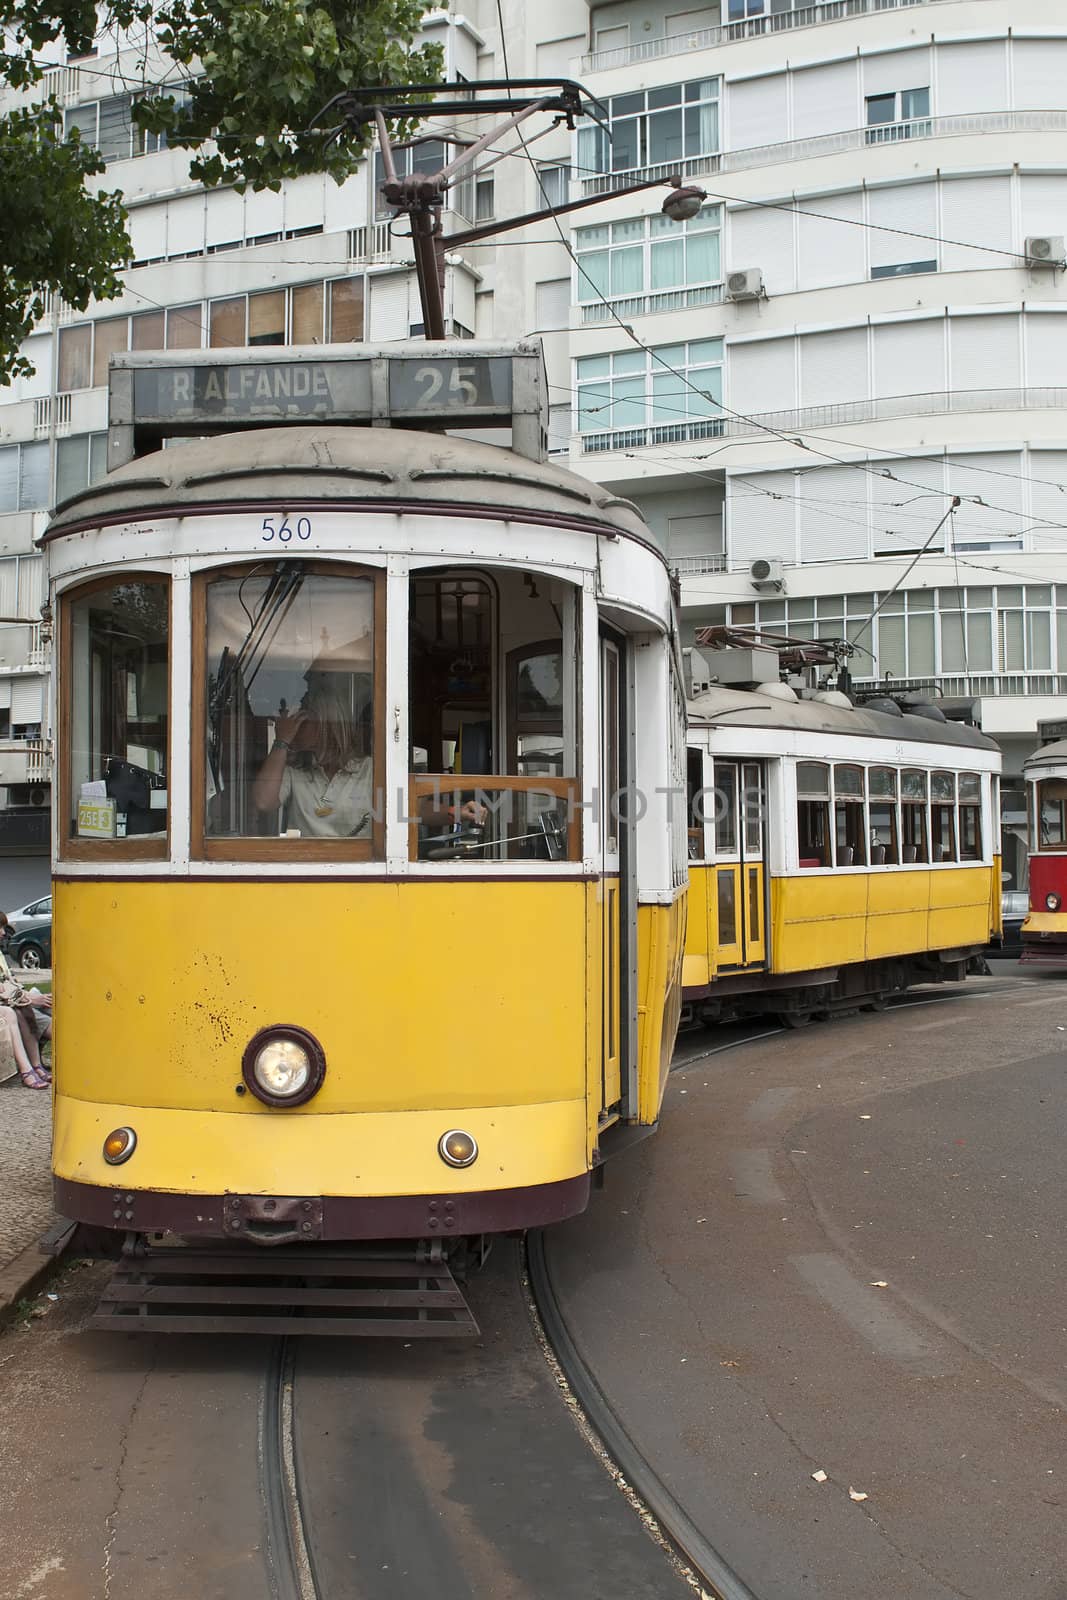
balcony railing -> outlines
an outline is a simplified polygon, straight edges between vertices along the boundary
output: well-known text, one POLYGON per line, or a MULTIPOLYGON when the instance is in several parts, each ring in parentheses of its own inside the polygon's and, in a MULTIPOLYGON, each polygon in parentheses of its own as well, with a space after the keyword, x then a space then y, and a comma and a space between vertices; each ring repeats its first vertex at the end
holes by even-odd
POLYGON ((623 48, 591 53, 582 57, 581 74, 600 71, 750 40, 767 35, 836 22, 864 15, 902 9, 925 3, 927 0, 819 0, 819 3, 799 6, 791 10, 726 23, 722 25, 639 42, 623 48))
POLYGON ((866 691, 882 686, 894 694, 911 691, 929 691, 935 702, 938 697, 959 698, 990 696, 1055 696, 1067 693, 1067 675, 1046 671, 1037 672, 993 672, 977 674, 943 675, 922 678, 854 679, 856 687, 866 691))
POLYGON ((686 309, 721 303, 723 296, 723 286, 719 284, 697 288, 685 288, 582 304, 580 308, 582 325, 602 324, 631 316, 686 309))
POLYGON ((587 178, 582 182, 582 196, 609 195, 614 190, 642 180, 664 178, 679 171, 688 179, 813 159, 906 140, 1026 132, 1067 132, 1067 110, 1005 110, 940 117, 922 117, 903 122, 866 126, 783 143, 763 145, 691 158, 683 162, 667 163, 587 178))
POLYGON ((711 418, 671 424, 584 434, 580 436, 582 453, 598 453, 627 450, 722 436, 725 427, 721 418, 711 418))
POLYGON ((1067 409, 1067 388, 1034 387, 987 390, 967 390, 932 392, 875 398, 826 406, 808 407, 787 411, 759 413, 743 418, 727 418, 720 430, 726 437, 745 436, 766 431, 789 433, 804 429, 839 426, 914 416, 926 416, 962 412, 984 412, 1067 409))
POLYGON ((728 571, 726 554, 716 553, 700 556, 668 558, 670 567, 681 577, 694 576, 711 573, 720 573, 728 571))

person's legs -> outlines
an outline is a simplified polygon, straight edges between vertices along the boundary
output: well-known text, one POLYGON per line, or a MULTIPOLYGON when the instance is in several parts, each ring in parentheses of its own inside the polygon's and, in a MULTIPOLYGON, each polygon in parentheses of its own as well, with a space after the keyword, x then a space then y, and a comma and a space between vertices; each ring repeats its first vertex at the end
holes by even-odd
POLYGON ((30 1007, 18 1007, 14 1010, 24 1050, 33 1070, 41 1071, 41 1060, 34 1015, 30 1007))
POLYGON ((18 1020, 14 1008, 0 1007, 0 1026, 13 1053, 22 1083, 28 1088, 41 1089, 48 1087, 49 1078, 35 1068, 25 1048, 18 1020))

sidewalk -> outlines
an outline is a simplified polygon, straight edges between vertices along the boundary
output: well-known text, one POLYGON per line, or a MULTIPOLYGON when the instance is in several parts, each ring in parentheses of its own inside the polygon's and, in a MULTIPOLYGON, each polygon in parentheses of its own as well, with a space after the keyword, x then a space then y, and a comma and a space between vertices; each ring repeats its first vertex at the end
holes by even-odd
MULTIPOLYGON (((47 1270, 48 1258, 38 1252, 36 1244, 54 1219, 50 1166, 52 1093, 24 1089, 16 1076, 0 1084, 0 1323, 6 1308, 31 1291, 41 1270, 47 1270)), ((52 977, 50 970, 14 973, 22 982, 31 983, 52 977)))

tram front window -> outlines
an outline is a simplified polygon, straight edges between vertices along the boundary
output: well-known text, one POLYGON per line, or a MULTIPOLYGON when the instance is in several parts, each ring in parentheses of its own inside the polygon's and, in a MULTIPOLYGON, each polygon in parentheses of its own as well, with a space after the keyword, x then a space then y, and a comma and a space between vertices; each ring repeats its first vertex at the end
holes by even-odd
POLYGON ((344 853, 370 854, 379 815, 374 772, 375 580, 295 563, 263 563, 239 572, 231 570, 205 581, 205 838, 212 839, 346 840, 362 848, 344 853))
POLYGON ((108 581, 68 600, 62 659, 69 709, 69 754, 68 839, 75 841, 113 841, 128 854, 164 853, 167 829, 169 585, 165 579, 147 577, 123 582, 108 581))
POLYGON ((577 678, 573 594, 546 578, 510 568, 487 573, 451 568, 416 573, 411 580, 409 651, 413 818, 412 856, 434 862, 574 859, 578 851, 576 730, 577 678))
POLYGON ((1042 780, 1038 785, 1039 849, 1063 848, 1067 843, 1067 780, 1060 778, 1042 780))

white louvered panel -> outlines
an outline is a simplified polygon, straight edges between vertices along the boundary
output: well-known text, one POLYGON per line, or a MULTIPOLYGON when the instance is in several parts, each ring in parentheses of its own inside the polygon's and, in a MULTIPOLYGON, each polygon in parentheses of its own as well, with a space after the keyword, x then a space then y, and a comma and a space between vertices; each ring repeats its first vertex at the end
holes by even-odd
POLYGON ((1022 219, 1021 236, 1017 246, 1021 251, 1024 238, 1036 235, 1067 235, 1067 176, 1052 174, 1024 174, 1021 179, 1022 219))
POLYGON ((945 391, 944 318, 877 326, 874 330, 874 358, 873 389, 877 397, 922 394, 945 391))
POLYGON ((797 545, 794 506, 794 479, 791 473, 744 474, 751 482, 735 483, 728 476, 725 506, 726 548, 731 566, 745 569, 756 559, 795 562, 797 545), (759 493, 760 488, 771 493, 759 493))
POLYGON ((1024 109, 1067 109, 1067 40, 1050 38, 1038 40, 1014 39, 1012 48, 1014 107, 1024 109))
POLYGON ((1000 110, 1009 107, 1006 40, 938 44, 936 56, 936 104, 932 107, 938 116, 945 116, 972 113, 981 109, 1000 110))
POLYGON ((963 503, 954 515, 956 537, 959 542, 1003 538, 1018 534, 1032 519, 1023 515, 1025 485, 1020 480, 1022 462, 1019 451, 969 455, 953 454, 947 475, 947 488, 962 497, 963 503), (985 501, 983 505, 975 504, 977 498, 985 501))
POLYGON ((793 218, 789 210, 753 209, 738 209, 727 212, 726 235, 726 257, 731 271, 755 267, 762 268, 767 294, 772 295, 794 292, 796 286, 795 259, 793 237, 793 218))
POLYGON ((721 512, 667 518, 669 558, 682 557, 717 556, 723 553, 723 518, 721 512))
POLYGON ((731 409, 745 415, 761 412, 788 410, 796 408, 795 342, 792 336, 744 344, 728 345, 727 352, 725 396, 731 409))
POLYGON ((391 274, 371 278, 369 283, 370 295, 369 342, 386 342, 408 338, 409 327, 409 274, 391 274))
MULTIPOLYGON (((879 472, 867 476, 867 490, 870 500, 872 548, 875 554, 890 554, 919 549, 923 546, 948 508, 943 457, 878 460, 879 472), (880 476, 883 469, 891 476, 880 476)), ((943 549, 945 542, 943 529, 929 547, 936 550, 943 549)))
POLYGON ((863 559, 867 557, 869 543, 866 474, 844 467, 831 467, 802 475, 797 484, 796 501, 799 558, 802 562, 863 559))
MULTIPOLYGON (((1043 521, 1049 524, 1067 524, 1067 489, 1061 489, 1056 485, 1067 485, 1067 450, 1032 451, 1024 467, 1020 469, 1029 473, 1031 498, 1029 522, 1043 521)), ((1032 529, 1025 541, 1029 547, 1044 551, 1067 545, 1067 527, 1046 526, 1032 529)))
POLYGON ((324 179, 316 174, 296 179, 286 185, 284 193, 284 228, 287 233, 298 229, 320 225, 323 219, 324 203, 324 179))
POLYGON ((207 196, 205 232, 207 246, 243 242, 245 235, 245 197, 230 188, 210 192, 207 196))
MULTIPOLYGON (((0 615, 14 616, 22 614, 17 611, 18 597, 18 560, 15 556, 0 557, 0 615)), ((0 451, 0 472, 4 471, 4 451, 0 451)), ((1 499, 0 508, 6 510, 11 508, 1 499)), ((12 454, 18 455, 14 450, 12 454)))
POLYGON ((569 278, 539 281, 535 286, 535 327, 538 332, 566 329, 569 323, 570 309, 571 282, 569 278))
POLYGON ((11 706, 10 718, 12 726, 41 723, 42 719, 43 695, 43 680, 38 677, 20 677, 12 679, 11 706))
POLYGON ((787 140, 789 136, 787 82, 785 74, 725 85, 725 103, 727 149, 745 149, 787 140))
POLYGON ((802 407, 831 405, 867 399, 871 391, 868 370, 868 329, 864 327, 804 335, 799 342, 800 380, 800 403, 802 407))
MULTIPOLYGON (((342 232, 351 228, 355 219, 365 218, 367 209, 366 196, 366 168, 339 186, 331 181, 326 185, 324 198, 323 225, 325 233, 342 232)), ((267 231, 257 221, 256 232, 267 231)), ((280 221, 271 226, 281 227, 280 221)), ((280 207, 281 195, 277 199, 280 207)))
MULTIPOLYGON (((283 196, 281 192, 275 193, 268 191, 257 193, 247 191, 245 197, 245 238, 252 238, 272 233, 281 233, 283 226, 283 196)), ((331 182, 328 187, 332 190, 337 187, 331 182)))
POLYGON ((950 378, 949 387, 954 390, 1007 389, 1019 386, 1021 379, 1020 336, 1019 318, 1017 314, 984 316, 959 316, 949 318, 950 378))
POLYGON ((167 255, 167 208, 164 204, 131 208, 128 225, 134 261, 154 261, 167 255))
MULTIPOLYGON (((1027 387, 1067 387, 1067 314, 1036 314, 1025 317, 1025 374, 1027 387)), ((1067 522, 1067 496, 1059 507, 1063 514, 1063 520, 1067 522)))
POLYGON ((794 108, 792 138, 797 139, 855 128, 861 125, 863 120, 859 88, 857 62, 849 61, 798 71, 794 74, 793 89, 794 108))
POLYGON ((9 708, 11 703, 11 680, 7 678, 0 678, 0 710, 5 710, 9 708))
POLYGON ((858 192, 822 197, 800 205, 798 220, 799 280, 805 289, 861 281, 866 277, 865 252, 865 230, 863 226, 863 196, 858 192), (807 206, 817 215, 804 215, 807 206))
POLYGON ((868 197, 869 243, 871 267, 889 266, 938 258, 936 188, 932 180, 916 183, 871 190, 868 197))
POLYGON ((37 617, 41 605, 47 596, 46 574, 43 555, 20 556, 18 576, 18 615, 37 617))
POLYGON ((205 232, 205 197, 200 194, 169 201, 167 205, 167 226, 166 253, 171 256, 203 251, 205 232))
POLYGON ((864 97, 926 87, 931 84, 931 65, 929 49, 925 47, 868 56, 862 58, 862 91, 864 97))
POLYGON ((988 251, 966 248, 971 243, 1004 250, 1013 250, 1011 204, 1011 179, 1006 177, 988 177, 941 180, 941 232, 945 241, 934 249, 940 251, 941 270, 976 270, 1009 267, 1014 264, 1010 256, 999 256, 988 251))

